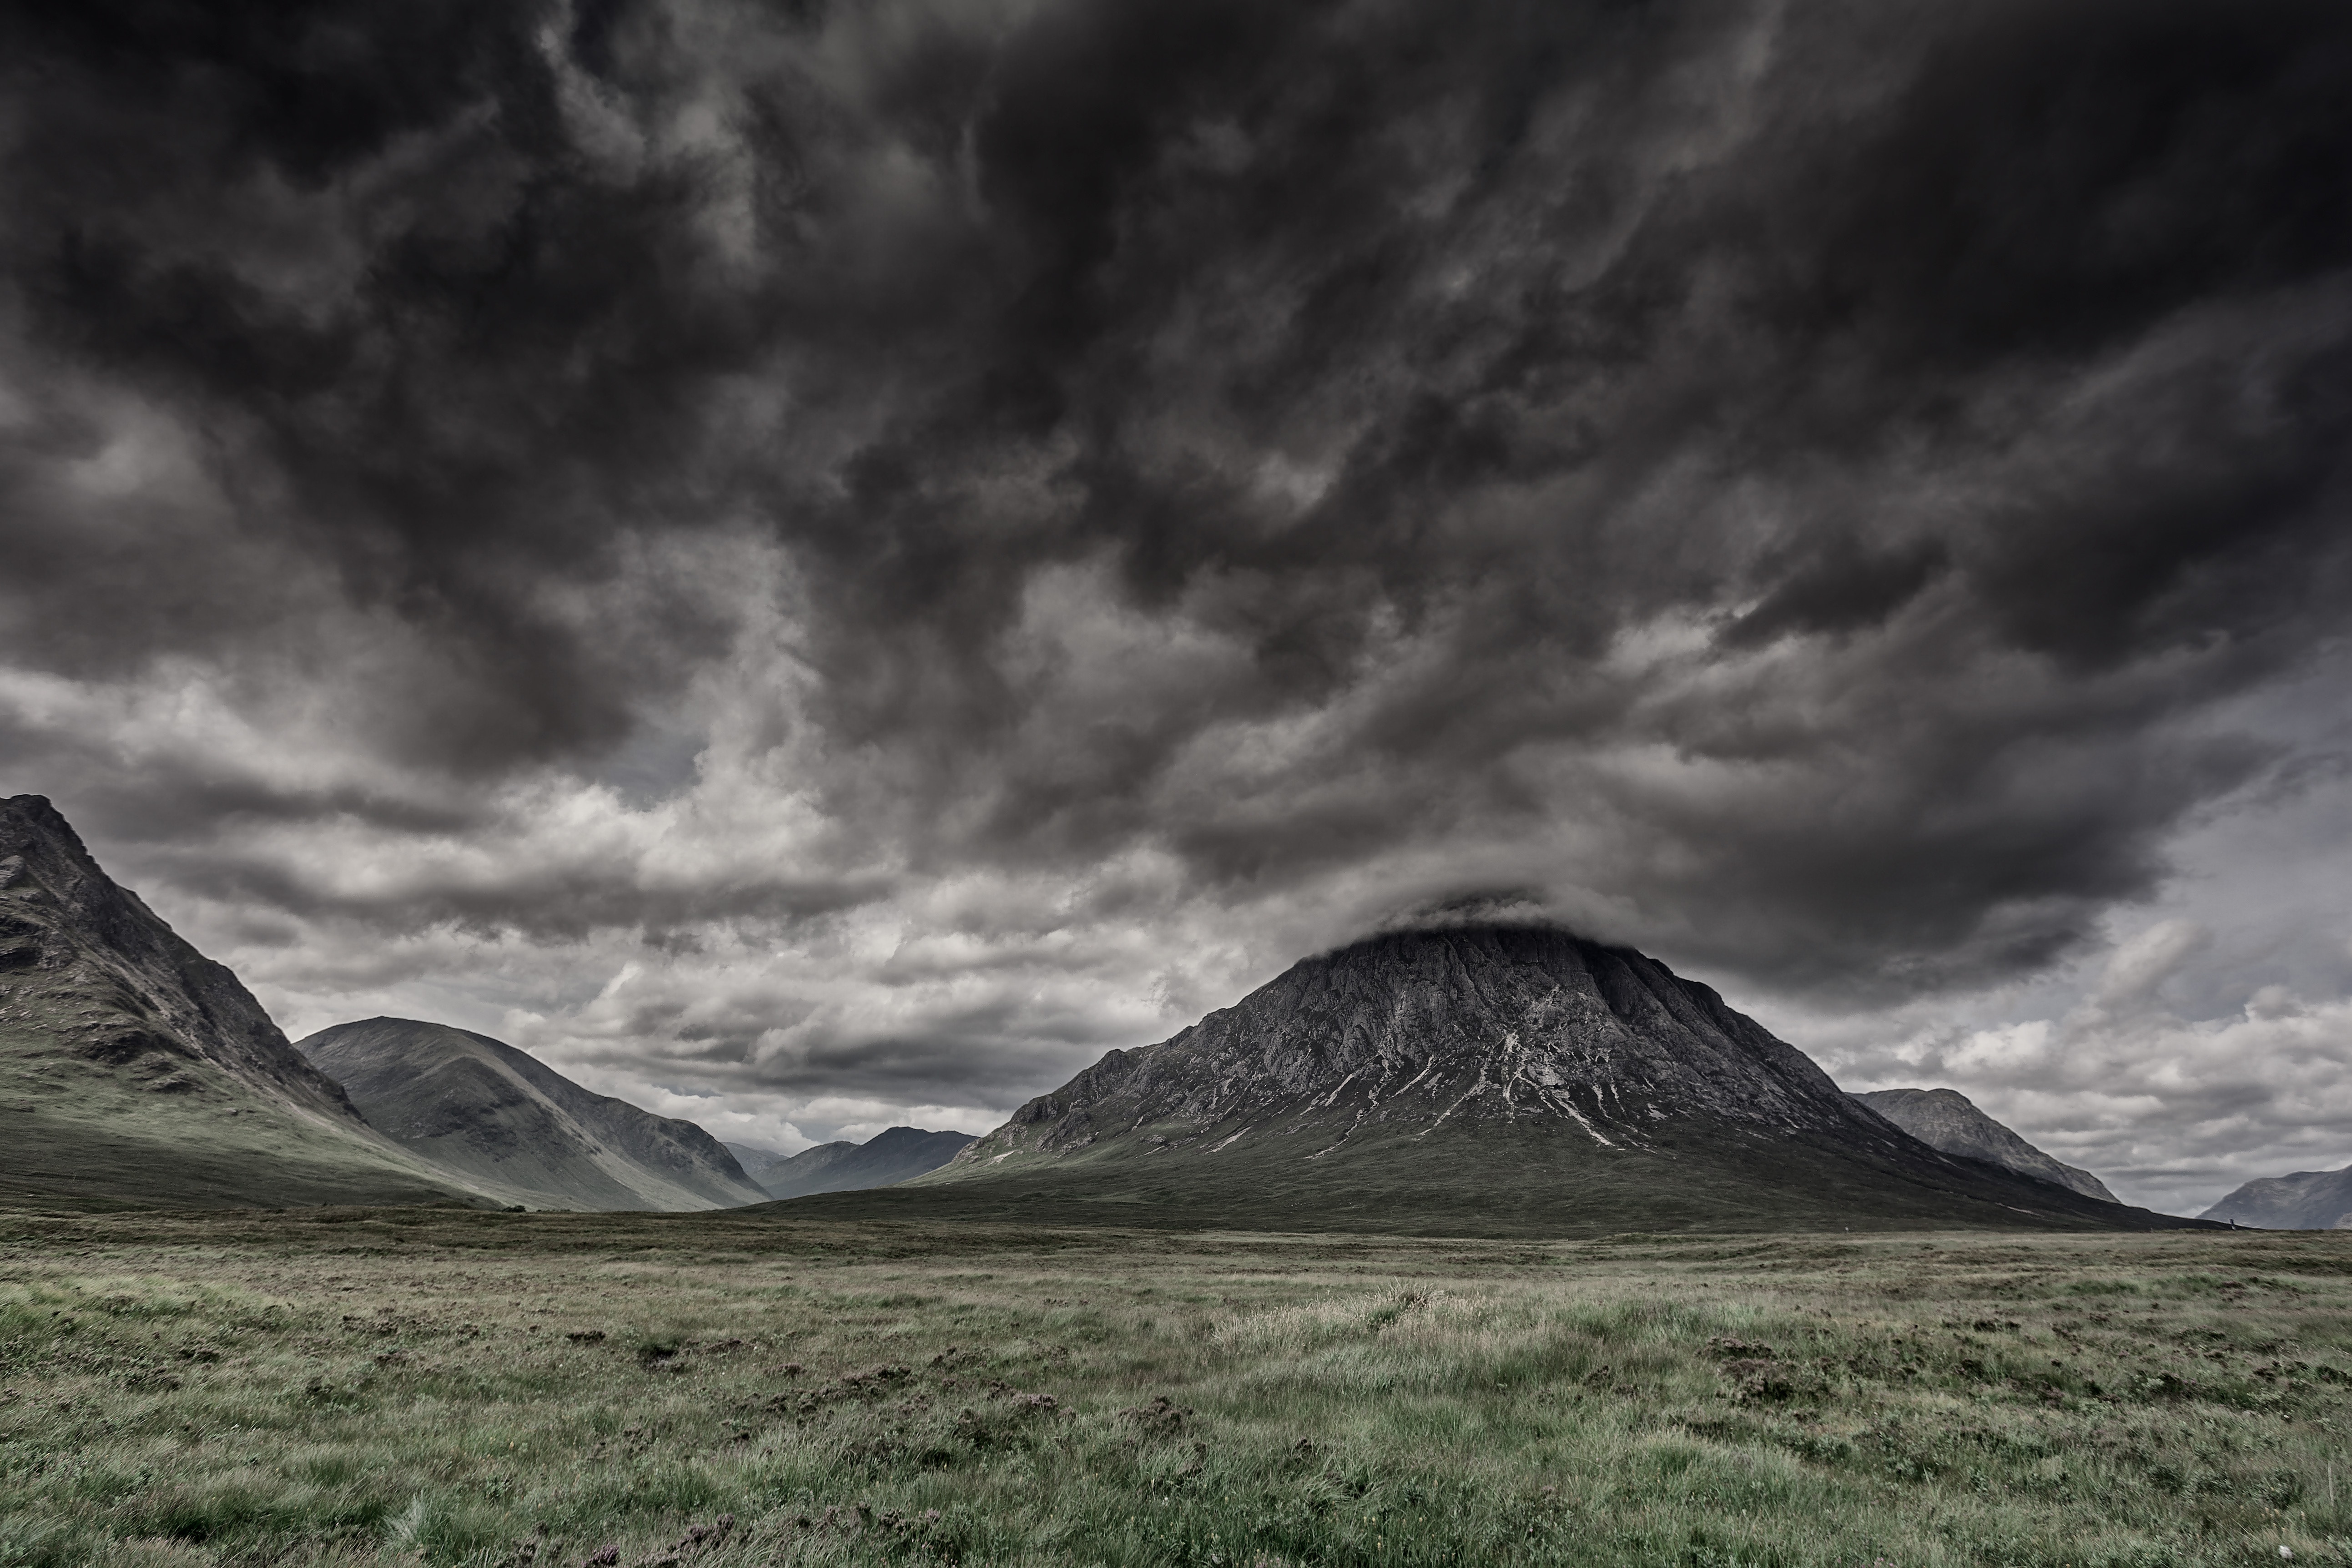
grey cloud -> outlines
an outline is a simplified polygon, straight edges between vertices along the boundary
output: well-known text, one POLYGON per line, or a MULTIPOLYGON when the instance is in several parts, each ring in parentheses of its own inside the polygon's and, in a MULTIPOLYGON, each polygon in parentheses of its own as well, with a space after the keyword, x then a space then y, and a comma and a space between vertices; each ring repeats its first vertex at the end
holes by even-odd
MULTIPOLYGON (((1846 1005, 2003 981, 2084 952, 2116 903, 2152 896, 2198 814, 2311 763, 2310 731, 2232 725, 2239 705, 2307 673, 2341 631, 2352 570, 2352 19, 2330 4, 1655 5, 760 6, 711 0, 184 9, 93 0, 16 7, 0 26, 8 233, 0 238, 0 664, 70 695, 13 695, 11 783, 89 814, 192 900, 268 910, 342 943, 446 928, 708 965, 741 932, 810 949, 881 909, 977 940, 940 972, 1026 965, 1027 918, 918 910, 933 883, 1038 884, 1036 928, 1243 931, 1221 977, 1262 969, 1276 937, 1505 887, 1721 973, 1846 1005), (256 737, 239 748, 138 708, 199 689, 256 737)), ((774 1069, 859 1087, 1013 1085, 1112 1026, 1032 1003, 938 1002, 920 1026, 849 1031, 774 1069)), ((759 991, 741 1019, 644 1018, 720 1060, 806 1000, 759 991)))

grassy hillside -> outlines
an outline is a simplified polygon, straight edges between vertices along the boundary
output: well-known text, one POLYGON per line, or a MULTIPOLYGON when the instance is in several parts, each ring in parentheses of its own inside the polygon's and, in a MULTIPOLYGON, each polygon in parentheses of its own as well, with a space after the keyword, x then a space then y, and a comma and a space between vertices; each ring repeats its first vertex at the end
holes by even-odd
POLYGON ((667 1217, 349 1211, 259 1215, 0 1215, 0 1563, 20 1565, 771 1563, 1297 1564, 2095 1565, 2105 1568, 2352 1561, 2352 1237, 2241 1234, 1615 1237, 1565 1243, 806 1223, 776 1210, 667 1217))
POLYGON ((125 1072, 114 1062, 73 1051, 74 1026, 94 1008, 69 987, 60 986, 36 998, 21 997, 0 1016, 0 1194, 56 1197, 100 1195, 122 1203, 185 1206, 461 1202, 483 1203, 388 1145, 379 1150, 344 1127, 324 1123, 260 1095, 215 1066, 194 1057, 152 1055, 158 1070, 125 1072))
POLYGON ((836 1218, 1022 1220, 1040 1223, 1531 1237, 1591 1236, 1625 1231, 1854 1230, 1925 1227, 2140 1228, 2196 1223, 2096 1201, 1972 1162, 1950 1161, 1941 1181, 1888 1169, 1860 1151, 1822 1137, 1771 1137, 1717 1128, 1716 1137, 1641 1150, 1602 1148, 1573 1126, 1525 1121, 1418 1135, 1409 1128, 1361 1133, 1340 1151, 1316 1158, 1317 1137, 1273 1134, 1207 1154, 1144 1152, 1132 1141, 1057 1156, 1017 1151, 981 1165, 961 1162, 895 1189, 798 1197, 786 1212, 836 1218))
POLYGON ((341 1087, 373 1128, 457 1183, 530 1209, 694 1211, 762 1202, 769 1194, 747 1176, 723 1144, 693 1121, 662 1117, 617 1098, 593 1093, 511 1045, 479 1034, 420 1020, 377 1017, 330 1026, 298 1042, 296 1048, 341 1087))

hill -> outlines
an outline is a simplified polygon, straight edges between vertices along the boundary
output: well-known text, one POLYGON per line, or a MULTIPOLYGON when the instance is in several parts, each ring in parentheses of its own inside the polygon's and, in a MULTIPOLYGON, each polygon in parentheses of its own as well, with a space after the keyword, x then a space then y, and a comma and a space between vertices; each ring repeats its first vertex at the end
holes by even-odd
POLYGON ((1385 934, 1302 963, 1243 1000, 1150 1048, 1111 1051, 1061 1089, 1034 1100, 940 1171, 895 1189, 803 1199, 812 1215, 1001 1217, 1189 1226, 1559 1235, 1639 1231, 1949 1226, 2168 1228, 2198 1223, 2100 1202, 1986 1162, 1936 1151, 1839 1090, 1813 1062, 1700 986, 1636 952, 1541 928, 1488 926, 1385 934))
POLYGON ((772 1198, 784 1199, 822 1193, 871 1189, 902 1183, 941 1167, 974 1141, 973 1135, 952 1131, 934 1131, 904 1126, 889 1128, 862 1144, 845 1141, 824 1143, 789 1156, 759 1150, 744 1167, 772 1198))
POLYGON ((503 1041, 440 1024, 382 1017, 334 1026, 298 1041, 298 1047, 320 1070, 341 1084, 371 1124, 416 1155, 468 1184, 524 1207, 584 1210, 700 1210, 762 1202, 768 1198, 720 1142, 694 1122, 660 1117, 621 1100, 592 1092, 503 1041))
POLYGON ((1986 1160, 2021 1173, 2048 1181, 2104 1203, 2118 1201, 2092 1173, 2059 1162, 1979 1109, 1965 1096, 1951 1089, 1903 1088, 1859 1093, 1852 1096, 1924 1142, 1946 1152, 1986 1160))
POLYGON ((2248 1182, 2203 1213, 2201 1218, 2266 1229, 2352 1229, 2352 1165, 2334 1172, 2301 1173, 2248 1182))
POLYGON ((0 802, 0 1190, 87 1201, 189 1206, 456 1203, 488 1203, 372 1130, 341 1088, 307 1063, 229 969, 203 956, 135 896, 110 879, 47 799, 25 795, 0 802))
MULTIPOLYGON (((734 1157, 745 1174, 757 1183, 761 1173, 774 1165, 797 1157, 763 1146, 722 1140, 722 1146, 734 1157)), ((854 1144, 827 1144, 819 1147, 856 1147, 854 1144)))

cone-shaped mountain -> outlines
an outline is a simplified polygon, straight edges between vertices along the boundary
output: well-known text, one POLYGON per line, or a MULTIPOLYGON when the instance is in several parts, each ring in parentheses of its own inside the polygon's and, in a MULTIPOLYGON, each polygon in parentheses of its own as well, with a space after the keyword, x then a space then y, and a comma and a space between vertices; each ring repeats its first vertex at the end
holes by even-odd
POLYGON ((1658 1229, 1941 1224, 2166 1226, 2193 1223, 2090 1199, 1979 1160, 1938 1152, 1842 1092, 1811 1059, 1696 984, 1637 952, 1539 928, 1486 926, 1385 934, 1307 961, 1157 1047, 1111 1052, 1061 1089, 1034 1100, 938 1173, 885 1192, 800 1200, 831 1209, 941 1210, 1177 1223, 1555 1233, 1658 1229))

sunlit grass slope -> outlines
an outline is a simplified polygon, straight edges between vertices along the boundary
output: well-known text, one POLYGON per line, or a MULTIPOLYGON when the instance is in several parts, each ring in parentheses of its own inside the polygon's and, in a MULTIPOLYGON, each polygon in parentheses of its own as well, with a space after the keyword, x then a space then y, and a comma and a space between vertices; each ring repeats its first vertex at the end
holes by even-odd
POLYGON ((1611 1239, 1569 1244, 804 1224, 764 1215, 509 1215, 359 1210, 267 1215, 0 1215, 0 1563, 767 1563, 2107 1565, 2344 1562, 2352 1538, 2352 1237, 2221 1235, 1611 1239))

